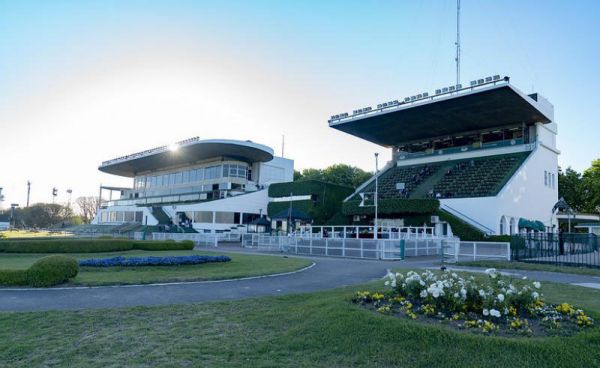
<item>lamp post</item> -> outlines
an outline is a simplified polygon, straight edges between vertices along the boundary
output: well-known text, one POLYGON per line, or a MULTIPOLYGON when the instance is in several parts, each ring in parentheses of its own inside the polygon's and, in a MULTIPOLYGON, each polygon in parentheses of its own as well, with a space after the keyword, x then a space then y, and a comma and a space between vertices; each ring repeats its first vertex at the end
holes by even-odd
POLYGON ((375 210, 374 227, 374 239, 376 240, 378 237, 378 153, 375 153, 375 183, 374 204, 375 210))

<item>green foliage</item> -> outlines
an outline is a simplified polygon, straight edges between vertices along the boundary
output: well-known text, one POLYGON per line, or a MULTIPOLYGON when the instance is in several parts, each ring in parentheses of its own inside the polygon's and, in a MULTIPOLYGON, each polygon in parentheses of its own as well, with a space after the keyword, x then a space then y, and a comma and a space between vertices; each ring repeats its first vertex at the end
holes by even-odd
POLYGON ((50 255, 42 258, 34 263, 26 272, 28 284, 35 287, 47 287, 57 285, 63 283, 76 276, 78 272, 78 263, 74 258, 61 255, 50 255))
MULTIPOLYGON (((439 201, 435 199, 395 199, 380 199, 378 202, 378 213, 384 215, 422 214, 433 214, 439 207, 439 201)), ((352 200, 343 203, 342 213, 346 215, 374 215, 374 206, 363 207, 359 207, 360 201, 356 200, 352 200)))
POLYGON ((355 188, 370 178, 373 174, 356 167, 344 164, 335 164, 323 169, 317 169, 311 168, 305 169, 301 172, 295 170, 294 177, 294 181, 305 180, 316 180, 355 188))
POLYGON ((15 212, 15 223, 19 225, 24 225, 28 227, 47 228, 64 222, 66 223, 71 218, 73 213, 71 208, 59 204, 41 203, 37 203, 25 208, 18 208, 15 212))
POLYGON ((0 241, 0 252, 9 253, 89 253, 110 252, 134 250, 190 250, 194 248, 194 243, 190 241, 186 241, 178 243, 171 241, 134 241, 126 239, 69 239, 27 240, 23 239, 21 240, 4 240, 0 241))
POLYGON ((7 286, 20 286, 27 285, 28 283, 26 270, 0 270, 0 285, 7 286))
MULTIPOLYGON (((269 196, 273 198, 289 196, 291 192, 294 196, 305 195, 311 195, 311 200, 294 201, 291 206, 308 214, 312 218, 315 225, 320 225, 324 224, 337 213, 341 212, 342 204, 343 200, 353 192, 352 188, 345 186, 339 185, 313 180, 303 180, 295 182, 273 184, 269 186, 269 196)), ((267 212, 271 216, 289 208, 289 202, 272 202, 268 204, 267 212)))
POLYGON ((195 245, 194 241, 185 240, 180 242, 168 241, 135 241, 133 244, 133 249, 138 250, 154 251, 165 250, 193 250, 195 245))
POLYGON ((476 228, 448 212, 443 210, 437 210, 435 215, 439 216, 440 220, 447 222, 450 224, 453 234, 454 234, 464 241, 482 241, 486 240, 485 234, 476 228))
POLYGON ((591 167, 587 169, 581 174, 569 167, 563 172, 559 167, 558 182, 559 197, 563 197, 568 204, 577 212, 598 213, 598 209, 600 205, 600 159, 595 159, 592 163, 591 167))

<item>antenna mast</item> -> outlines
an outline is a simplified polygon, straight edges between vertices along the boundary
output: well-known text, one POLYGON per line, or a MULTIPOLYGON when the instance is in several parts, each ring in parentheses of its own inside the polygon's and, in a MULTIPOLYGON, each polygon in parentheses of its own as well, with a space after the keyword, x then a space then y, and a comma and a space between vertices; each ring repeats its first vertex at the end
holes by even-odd
POLYGON ((455 59, 456 63, 456 85, 460 85, 460 0, 457 0, 457 20, 456 27, 457 25, 456 32, 457 30, 456 39, 456 55, 455 59))

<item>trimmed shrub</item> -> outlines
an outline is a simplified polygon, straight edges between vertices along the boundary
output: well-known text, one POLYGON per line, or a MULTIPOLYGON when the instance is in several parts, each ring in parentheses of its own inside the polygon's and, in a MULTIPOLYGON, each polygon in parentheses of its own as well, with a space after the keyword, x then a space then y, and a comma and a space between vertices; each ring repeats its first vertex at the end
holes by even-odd
MULTIPOLYGON (((378 210, 379 214, 399 215, 406 214, 431 214, 438 210, 439 206, 439 201, 435 199, 380 199, 378 202, 378 210)), ((346 215, 367 215, 374 214, 374 206, 363 207, 359 207, 360 201, 355 200, 351 200, 343 203, 343 208, 342 212, 346 215)))
POLYGON ((23 286, 28 284, 27 275, 26 270, 0 270, 0 285, 9 286, 23 286))
POLYGON ((117 257, 98 259, 93 259, 81 260, 79 263, 80 266, 91 267, 106 267, 123 266, 127 267, 136 266, 153 266, 176 265, 193 265, 206 263, 223 262, 228 262, 232 260, 226 256, 207 256, 193 255, 195 256, 189 256, 151 257, 117 257))
POLYGON ((91 253, 110 252, 136 250, 190 250, 194 248, 194 243, 190 241, 183 241, 178 243, 173 241, 134 241, 126 239, 63 239, 41 240, 4 240, 0 241, 0 252, 9 253, 91 253))
POLYGON ((41 258, 37 261, 26 271, 28 284, 35 287, 48 287, 63 283, 76 276, 78 272, 78 263, 74 258, 60 255, 52 255, 41 258))

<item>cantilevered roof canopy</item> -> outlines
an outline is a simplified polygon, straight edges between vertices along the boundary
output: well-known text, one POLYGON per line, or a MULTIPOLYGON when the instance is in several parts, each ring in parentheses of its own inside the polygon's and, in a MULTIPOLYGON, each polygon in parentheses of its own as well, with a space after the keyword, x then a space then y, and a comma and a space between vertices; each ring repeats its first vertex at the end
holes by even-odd
POLYGON ((373 110, 369 113, 336 120, 330 121, 331 127, 347 133, 384 146, 392 146, 404 143, 505 126, 518 123, 533 124, 537 122, 550 123, 552 118, 542 111, 535 99, 522 93, 509 84, 498 84, 483 89, 479 89, 437 98, 429 98, 413 104, 401 104, 397 107, 381 110, 373 110))
POLYGON ((189 164, 213 158, 224 157, 246 162, 250 164, 256 162, 267 162, 273 159, 274 150, 269 147, 249 141, 227 140, 200 140, 196 137, 167 146, 160 147, 103 162, 98 170, 111 174, 129 177, 133 177, 138 173, 153 171, 189 164))

